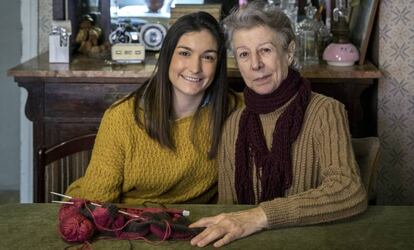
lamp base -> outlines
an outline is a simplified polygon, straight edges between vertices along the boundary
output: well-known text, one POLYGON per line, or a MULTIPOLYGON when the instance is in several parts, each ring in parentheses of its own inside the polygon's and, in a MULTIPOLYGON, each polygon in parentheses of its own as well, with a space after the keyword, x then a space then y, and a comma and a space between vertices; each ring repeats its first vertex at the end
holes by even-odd
POLYGON ((327 64, 333 66, 338 66, 345 67, 354 65, 355 62, 345 62, 331 61, 327 61, 327 64))
POLYGON ((323 58, 329 65, 336 66, 352 66, 355 62, 359 60, 359 53, 357 48, 351 43, 330 43, 326 48, 323 53, 323 58))

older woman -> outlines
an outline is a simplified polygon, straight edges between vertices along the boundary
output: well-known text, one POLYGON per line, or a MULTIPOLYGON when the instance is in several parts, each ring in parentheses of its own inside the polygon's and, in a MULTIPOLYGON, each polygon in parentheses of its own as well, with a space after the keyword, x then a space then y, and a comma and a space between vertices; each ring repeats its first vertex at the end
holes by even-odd
POLYGON ((287 16, 277 9, 267 7, 256 2, 236 11, 225 19, 225 23, 234 55, 243 78, 247 86, 244 92, 246 107, 239 109, 230 116, 224 128, 219 156, 219 202, 227 204, 258 204, 255 208, 234 213, 221 214, 214 217, 204 218, 192 224, 191 227, 207 227, 204 231, 191 240, 191 244, 202 247, 216 240, 213 246, 218 247, 237 239, 267 228, 275 228, 313 224, 336 220, 363 212, 367 206, 366 192, 362 184, 351 144, 346 112, 343 105, 334 99, 312 92, 309 81, 305 79, 292 67, 295 47, 295 36, 287 16))

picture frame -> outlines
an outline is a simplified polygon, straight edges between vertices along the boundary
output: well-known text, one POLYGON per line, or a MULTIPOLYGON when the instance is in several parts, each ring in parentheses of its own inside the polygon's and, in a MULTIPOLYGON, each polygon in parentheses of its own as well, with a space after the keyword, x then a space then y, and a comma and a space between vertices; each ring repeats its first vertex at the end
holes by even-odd
POLYGON ((214 17, 215 17, 217 21, 220 21, 220 16, 221 12, 222 4, 205 4, 201 5, 197 4, 177 4, 176 3, 175 8, 171 8, 171 16, 169 22, 170 27, 178 18, 186 14, 199 11, 203 11, 209 13, 214 17))
MULTIPOLYGON (((72 34, 77 34, 79 27, 79 22, 82 15, 82 9, 79 7, 84 7, 82 1, 84 0, 53 0, 52 5, 53 7, 52 12, 52 16, 53 20, 70 20, 72 28, 72 34)), ((102 29, 103 33, 103 39, 107 40, 111 31, 110 10, 110 1, 104 0, 98 0, 98 8, 100 8, 96 12, 99 16, 97 25, 102 29)), ((72 35, 71 39, 74 44, 75 35, 72 35)))
POLYGON ((359 65, 363 65, 365 62, 367 50, 368 45, 376 13, 378 8, 379 0, 360 0, 359 6, 353 7, 351 14, 349 25, 350 33, 349 37, 351 42, 359 49, 360 57, 359 61, 359 65))

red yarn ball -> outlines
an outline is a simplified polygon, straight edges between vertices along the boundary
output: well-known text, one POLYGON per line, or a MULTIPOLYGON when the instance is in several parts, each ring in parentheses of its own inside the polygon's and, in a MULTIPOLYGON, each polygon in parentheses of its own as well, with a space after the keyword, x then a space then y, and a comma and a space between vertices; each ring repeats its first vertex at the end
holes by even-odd
POLYGON ((100 207, 96 207, 92 213, 93 219, 94 217, 94 222, 98 229, 100 230, 104 230, 110 228, 113 222, 113 218, 110 217, 109 213, 107 208, 100 207))
POLYGON ((62 205, 59 211, 59 220, 60 222, 66 219, 66 218, 74 216, 76 214, 80 214, 79 209, 76 207, 72 205, 62 205))
POLYGON ((74 215, 65 219, 60 222, 59 231, 60 229, 61 236, 65 241, 70 242, 84 242, 90 239, 93 235, 95 231, 95 227, 92 222, 87 219, 87 218, 80 214, 74 214, 74 215))

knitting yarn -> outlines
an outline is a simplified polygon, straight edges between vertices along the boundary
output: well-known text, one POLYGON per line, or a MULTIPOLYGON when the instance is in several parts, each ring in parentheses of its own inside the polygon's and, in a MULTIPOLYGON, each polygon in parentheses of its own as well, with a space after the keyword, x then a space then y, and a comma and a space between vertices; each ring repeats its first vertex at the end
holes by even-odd
POLYGON ((94 222, 98 229, 101 229, 110 228, 113 222, 113 217, 110 216, 108 209, 107 209, 103 207, 96 207, 92 212, 92 216, 94 220, 94 222))
POLYGON ((95 227, 92 222, 82 215, 78 213, 70 216, 65 217, 60 223, 59 229, 61 236, 65 241, 70 242, 84 242, 89 240, 93 235, 95 231, 95 227))
POLYGON ((79 209, 76 207, 72 205, 64 205, 60 208, 59 213, 59 222, 61 222, 70 217, 74 216, 75 214, 79 214, 79 209))
POLYGON ((170 238, 171 234, 171 224, 167 221, 152 221, 152 223, 150 225, 150 229, 151 233, 155 235, 158 239, 162 240, 166 240, 170 238))
POLYGON ((154 236, 159 240, 163 241, 168 240, 184 240, 189 239, 202 231, 202 228, 188 228, 190 222, 187 218, 183 216, 181 211, 173 209, 161 208, 136 208, 132 209, 128 208, 121 209, 113 204, 105 204, 93 203, 89 201, 80 199, 71 199, 68 204, 62 205, 59 212, 59 231, 63 240, 70 242, 88 243, 94 235, 120 239, 151 241, 146 237, 154 236))
MULTIPOLYGON (((127 223, 123 230, 117 231, 115 232, 118 238, 123 239, 137 239, 141 238, 145 236, 150 232, 149 227, 150 229, 150 223, 151 222, 147 221, 140 222, 134 221, 127 223)), ((124 224, 120 224, 120 219, 117 219, 114 224, 116 226, 120 227, 124 224)))
POLYGON ((71 202, 74 204, 63 204, 60 209, 59 212, 59 221, 61 221, 76 214, 80 214, 80 209, 84 208, 86 204, 84 200, 82 199, 71 199, 71 202))
POLYGON ((196 235, 197 235, 202 232, 205 228, 198 227, 194 228, 188 228, 189 222, 184 219, 182 218, 184 217, 180 217, 173 221, 175 222, 171 224, 171 233, 170 238, 180 240, 186 240, 190 239, 196 235))

